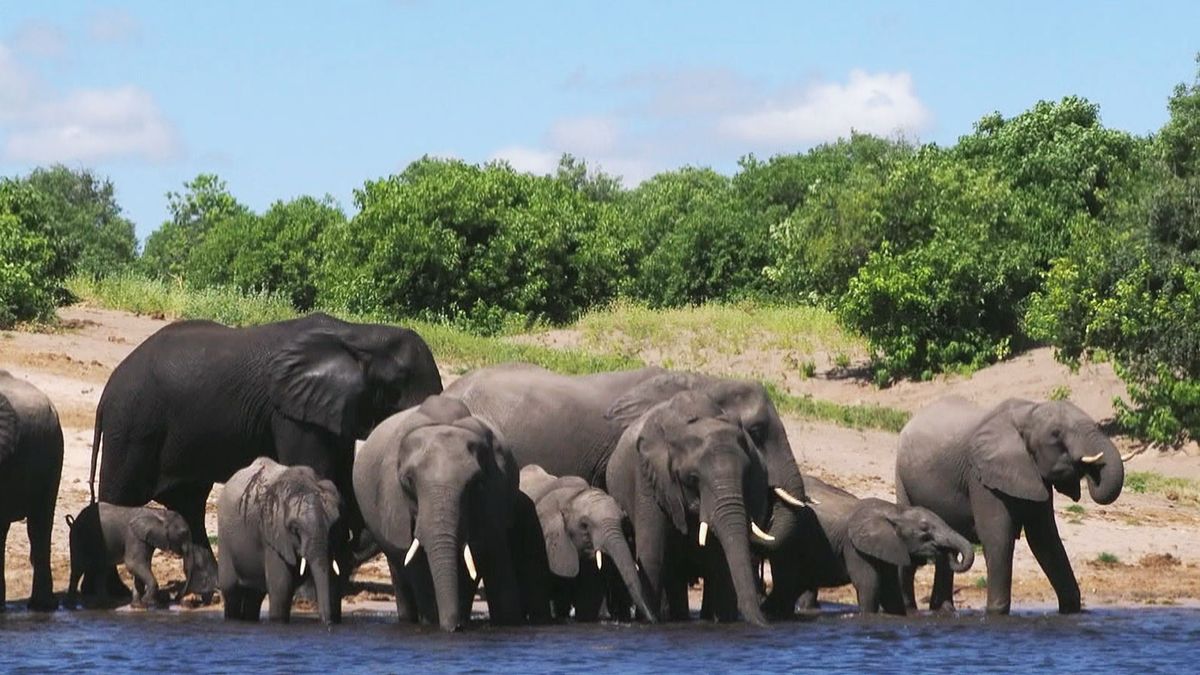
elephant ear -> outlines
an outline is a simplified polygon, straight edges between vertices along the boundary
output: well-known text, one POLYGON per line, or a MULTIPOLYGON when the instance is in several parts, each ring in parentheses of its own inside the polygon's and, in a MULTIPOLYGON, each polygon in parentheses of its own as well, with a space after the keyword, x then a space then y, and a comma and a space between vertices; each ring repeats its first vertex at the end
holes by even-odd
POLYGON ((669 517, 678 531, 686 535, 688 531, 685 506, 681 487, 676 482, 671 473, 671 445, 663 424, 661 411, 648 415, 637 437, 637 451, 640 458, 641 472, 659 505, 669 517))
POLYGON ((16 452, 19 439, 20 430, 16 411, 5 396, 0 395, 0 463, 2 463, 16 452))
POLYGON ((1013 497, 1033 501, 1046 501, 1050 495, 1034 459, 1010 416, 1006 414, 996 414, 982 422, 971 435, 969 451, 971 464, 978 480, 989 488, 1013 497))
POLYGON ((866 555, 900 567, 909 566, 911 560, 907 549, 897 532, 895 526, 886 513, 878 509, 860 505, 851 517, 848 526, 848 534, 850 542, 857 551, 866 555))
POLYGON ((272 400, 282 413, 291 418, 317 425, 341 436, 356 435, 358 431, 357 406, 366 389, 366 381, 362 366, 348 346, 339 336, 328 331, 305 332, 286 343, 270 361, 271 392, 272 400))
POLYGON ((379 480, 376 501, 384 517, 380 519, 382 532, 379 533, 381 539, 390 545, 406 551, 411 544, 413 536, 413 517, 405 497, 405 492, 401 482, 401 474, 402 452, 390 452, 380 467, 381 475, 379 480))
POLYGON ((263 525, 261 534, 265 546, 278 554, 287 564, 293 566, 297 564, 296 550, 299 546, 298 535, 291 530, 287 515, 287 498, 281 492, 277 483, 273 483, 266 486, 260 506, 263 525))
POLYGON ((142 512, 130 520, 128 524, 129 529, 137 539, 146 543, 159 550, 170 550, 170 544, 166 535, 165 524, 158 514, 142 512))
POLYGON ((322 505, 331 523, 337 520, 340 516, 340 509, 341 499, 340 494, 333 482, 324 478, 317 483, 320 493, 322 505))
POLYGON ((579 551, 575 548, 566 531, 566 523, 561 508, 561 500, 552 492, 537 503, 537 514, 543 533, 548 561, 551 570, 556 576, 568 578, 576 577, 580 570, 579 551))
POLYGON ((692 379, 687 374, 667 372, 649 379, 633 387, 615 400, 605 414, 605 418, 622 426, 630 425, 656 405, 691 387, 692 379))

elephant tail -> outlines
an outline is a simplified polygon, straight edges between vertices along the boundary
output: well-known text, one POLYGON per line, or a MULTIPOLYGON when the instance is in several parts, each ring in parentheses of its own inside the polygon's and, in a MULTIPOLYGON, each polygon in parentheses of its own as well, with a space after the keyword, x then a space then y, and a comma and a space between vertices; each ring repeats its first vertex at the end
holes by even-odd
POLYGON ((97 502, 95 487, 95 479, 97 468, 97 460, 101 442, 102 432, 102 413, 103 407, 101 404, 97 409, 93 441, 91 452, 91 459, 89 475, 89 488, 91 500, 93 504, 97 502))

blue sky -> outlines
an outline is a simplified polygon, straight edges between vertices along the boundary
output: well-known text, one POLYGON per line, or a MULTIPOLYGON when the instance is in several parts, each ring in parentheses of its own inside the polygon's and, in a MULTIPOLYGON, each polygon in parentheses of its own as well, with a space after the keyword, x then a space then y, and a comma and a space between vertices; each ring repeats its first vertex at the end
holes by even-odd
POLYGON ((371 2, 0 2, 0 174, 13 175, 53 161, 93 168, 114 180, 120 201, 142 238, 167 218, 165 194, 201 172, 217 172, 238 198, 260 212, 276 199, 330 193, 352 211, 352 191, 366 180, 396 172, 424 153, 480 161, 503 156, 521 170, 548 171, 562 151, 571 151, 633 182, 690 162, 732 172, 740 155, 799 151, 857 129, 949 144, 991 110, 1013 115, 1039 101, 1076 93, 1100 104, 1105 124, 1138 133, 1154 131, 1166 120, 1166 99, 1175 83, 1193 80, 1200 43, 1200 2, 817 3, 783 2, 451 2, 378 0, 371 2))

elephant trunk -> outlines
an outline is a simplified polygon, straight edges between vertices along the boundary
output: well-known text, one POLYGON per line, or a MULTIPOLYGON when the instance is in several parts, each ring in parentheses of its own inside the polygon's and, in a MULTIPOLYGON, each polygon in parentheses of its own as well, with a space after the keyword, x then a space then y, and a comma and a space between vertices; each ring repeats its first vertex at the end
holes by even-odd
MULTIPOLYGON (((804 520, 798 510, 809 508, 805 506, 797 506, 790 504, 773 492, 775 498, 772 506, 769 533, 775 541, 765 542, 760 540, 756 542, 756 546, 765 551, 776 551, 790 538, 795 534, 804 520)), ((781 489, 794 499, 804 502, 808 501, 802 478, 793 460, 792 465, 793 477, 789 476, 786 481, 778 484, 772 480, 771 485, 776 488, 781 489)))
POLYGON ((328 555, 318 555, 310 559, 313 581, 316 590, 320 620, 327 625, 340 622, 340 611, 336 611, 334 603, 340 603, 340 599, 335 594, 332 585, 332 573, 330 560, 328 555))
POLYGON ((1072 457, 1077 461, 1081 462, 1087 479, 1089 494, 1096 503, 1106 505, 1115 501, 1122 491, 1124 479, 1124 466, 1119 451, 1109 438, 1096 426, 1085 432, 1079 432, 1069 446, 1072 457), (1087 461, 1102 452, 1102 457, 1097 461, 1087 461))
POLYGON ((599 549, 611 558, 626 587, 629 591, 630 597, 638 611, 648 623, 657 623, 656 615, 651 609, 645 597, 639 575, 637 567, 627 541, 619 526, 614 526, 608 530, 602 540, 599 549))
POLYGON ((712 527, 724 551, 729 572, 734 588, 740 613, 747 622, 761 626, 767 625, 767 621, 760 607, 758 596, 758 586, 750 552, 748 520, 739 476, 736 481, 720 482, 714 484, 712 491, 712 527))
POLYGON ((939 548, 951 552, 949 563, 953 573, 963 573, 969 570, 973 565, 975 555, 973 544, 953 530, 948 529, 935 538, 935 542, 939 548))
POLYGON ((460 614, 459 562, 461 548, 458 533, 460 521, 460 507, 458 494, 448 491, 432 499, 420 500, 423 505, 419 512, 416 532, 425 550, 434 591, 439 626, 446 631, 455 631, 462 628, 463 620, 460 614))

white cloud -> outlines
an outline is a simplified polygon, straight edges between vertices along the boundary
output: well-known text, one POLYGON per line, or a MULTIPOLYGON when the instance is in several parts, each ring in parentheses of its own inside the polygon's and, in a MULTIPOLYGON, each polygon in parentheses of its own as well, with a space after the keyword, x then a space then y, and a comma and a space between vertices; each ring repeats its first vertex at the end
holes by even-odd
POLYGON ((135 42, 141 38, 141 26, 135 17, 128 12, 120 9, 112 8, 98 11, 88 17, 88 34, 92 39, 102 43, 125 44, 135 42))
POLYGON ((10 42, 16 51, 41 58, 59 59, 65 56, 68 50, 68 41, 65 33, 55 25, 42 21, 28 21, 21 25, 12 35, 10 42))
POLYGON ((560 153, 524 146, 515 145, 503 148, 493 153, 489 160, 505 160, 517 171, 542 175, 554 172, 558 165, 560 153))
POLYGON ((157 162, 171 159, 179 154, 181 145, 173 125, 168 121, 151 94, 133 85, 57 92, 46 86, 35 73, 25 68, 4 44, 0 44, 0 135, 2 142, 0 158, 37 163, 68 162, 95 162, 117 159, 138 159, 157 162))
POLYGON ((552 147, 575 154, 590 155, 610 152, 618 141, 619 132, 616 121, 606 116, 588 116, 562 119, 554 123, 549 132, 549 140, 552 147))
POLYGON ((861 70, 853 70, 846 83, 817 83, 806 88, 798 95, 783 103, 768 103, 754 110, 726 115, 718 121, 718 131, 732 139, 754 144, 777 145, 818 143, 849 135, 851 130, 880 135, 920 132, 930 124, 931 115, 915 92, 911 76, 905 72, 871 74, 861 70))

